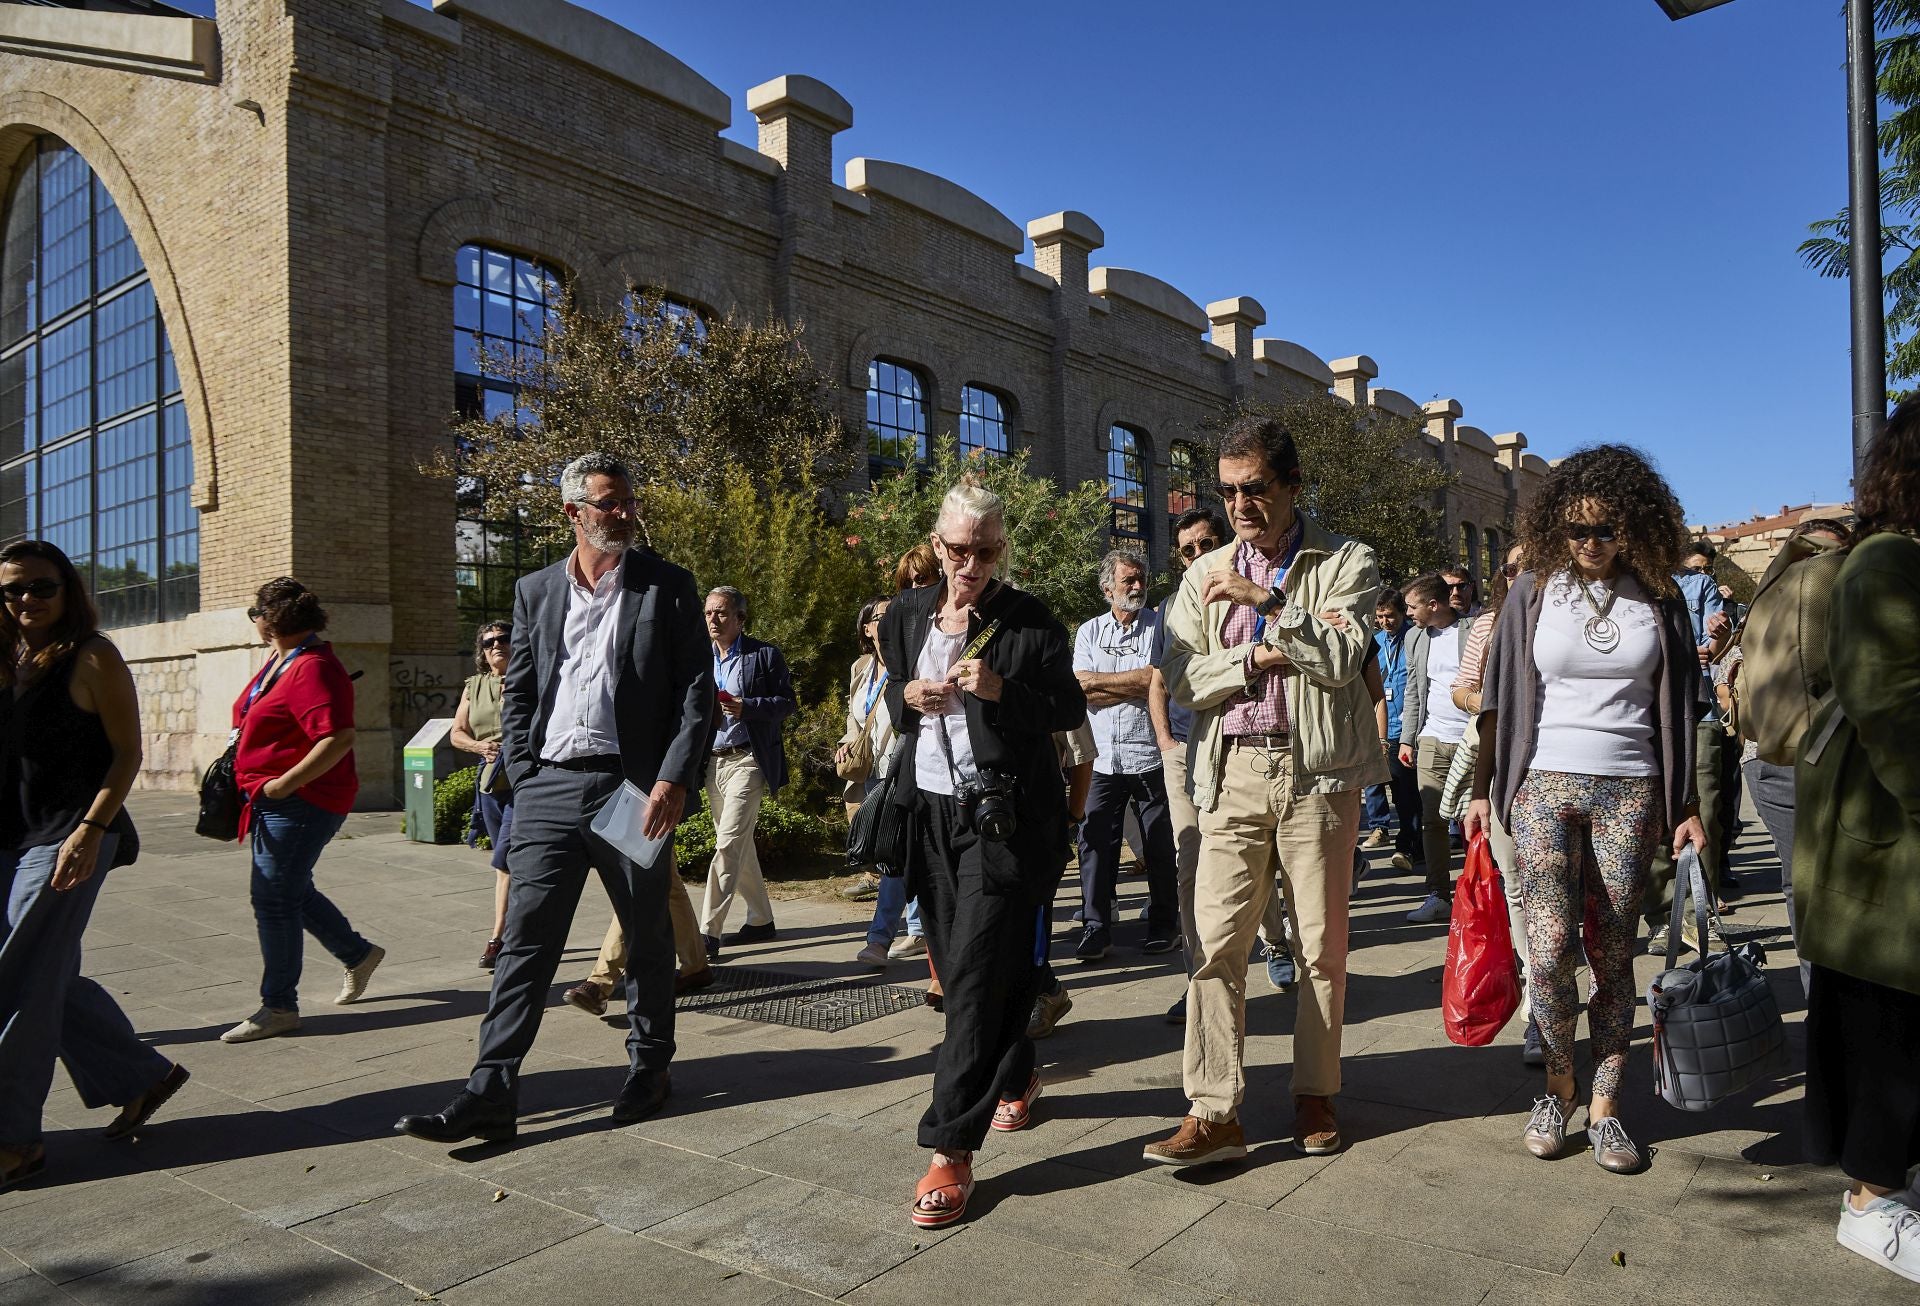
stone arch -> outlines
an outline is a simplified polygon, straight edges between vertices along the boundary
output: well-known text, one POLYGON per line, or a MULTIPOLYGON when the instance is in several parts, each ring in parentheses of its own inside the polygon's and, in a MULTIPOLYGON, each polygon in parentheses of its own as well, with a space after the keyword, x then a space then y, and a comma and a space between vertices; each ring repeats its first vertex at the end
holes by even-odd
POLYGON ((218 507, 217 461, 209 406, 197 348, 171 263, 137 182, 103 134, 72 104, 43 92, 22 90, 0 95, 0 175, 9 175, 37 135, 52 134, 80 154, 117 204, 146 270, 180 379, 194 461, 193 505, 203 512, 218 507))
POLYGON ((851 392, 864 395, 868 386, 868 364, 877 357, 913 367, 921 376, 926 386, 930 439, 939 434, 933 420, 951 394, 957 402, 957 390, 948 391, 948 381, 954 370, 930 344, 911 333, 889 328, 874 328, 857 334, 848 350, 846 370, 846 385, 851 392))
POLYGON ((714 318, 734 314, 752 320, 766 320, 772 316, 772 305, 750 306, 732 277, 685 265, 685 260, 672 257, 658 246, 644 245, 625 248, 605 259, 594 272, 594 279, 600 293, 616 299, 634 285, 651 287, 671 297, 688 302, 705 317, 714 318))
POLYGON ((427 219, 417 243, 416 270, 422 280, 451 287, 456 282, 456 253, 463 244, 482 243, 514 251, 556 267, 588 297, 598 299, 605 291, 600 279, 601 260, 562 223, 552 221, 528 207, 499 203, 486 197, 462 197, 444 203, 427 219))

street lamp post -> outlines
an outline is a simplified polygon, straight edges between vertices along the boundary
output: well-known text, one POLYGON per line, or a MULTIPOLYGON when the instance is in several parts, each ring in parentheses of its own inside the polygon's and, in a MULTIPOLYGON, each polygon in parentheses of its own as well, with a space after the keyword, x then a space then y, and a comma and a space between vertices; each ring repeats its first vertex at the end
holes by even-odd
MULTIPOLYGON (((1847 0, 1847 37, 1852 389, 1852 452, 1856 480, 1869 448, 1884 425, 1886 410, 1885 346, 1881 216, 1878 150, 1876 55, 1872 0, 1847 0)), ((1725 0, 1656 0, 1670 18, 1677 20, 1729 2, 1725 0)))

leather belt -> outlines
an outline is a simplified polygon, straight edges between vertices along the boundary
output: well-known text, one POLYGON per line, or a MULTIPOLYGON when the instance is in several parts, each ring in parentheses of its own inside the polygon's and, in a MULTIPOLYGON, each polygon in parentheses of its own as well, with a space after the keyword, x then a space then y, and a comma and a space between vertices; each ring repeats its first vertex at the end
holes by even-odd
POLYGON ((1278 751, 1290 747, 1290 735, 1283 733, 1278 734, 1251 734, 1227 736, 1227 747, 1252 747, 1267 751, 1278 751))
POLYGON ((619 773, 622 769, 621 760, 618 754, 602 754, 559 760, 541 758, 538 766, 578 772, 619 773))
POLYGON ((711 750, 711 755, 715 757, 723 757, 734 756, 751 752, 750 746, 745 745, 717 748, 711 750))

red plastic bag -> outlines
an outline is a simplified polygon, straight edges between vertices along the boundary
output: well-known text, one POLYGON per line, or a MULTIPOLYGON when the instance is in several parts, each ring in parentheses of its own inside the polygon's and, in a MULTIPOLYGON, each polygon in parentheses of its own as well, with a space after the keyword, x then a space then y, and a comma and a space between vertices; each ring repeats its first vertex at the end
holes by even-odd
POLYGON ((1491 1042, 1516 1012, 1521 1002, 1520 970, 1510 935, 1507 907, 1498 872, 1485 835, 1477 835, 1468 847, 1465 869, 1455 886, 1443 981, 1443 1016, 1447 1037, 1461 1046, 1483 1046, 1491 1042))

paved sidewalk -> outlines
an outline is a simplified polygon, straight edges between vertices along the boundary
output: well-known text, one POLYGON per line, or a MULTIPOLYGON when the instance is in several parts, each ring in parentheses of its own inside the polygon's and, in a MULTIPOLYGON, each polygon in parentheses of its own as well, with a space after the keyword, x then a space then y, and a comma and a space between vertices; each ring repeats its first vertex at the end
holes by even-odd
MULTIPOLYGON (((1145 1168, 1139 1149, 1178 1123, 1181 1033, 1162 1018, 1184 985, 1177 959, 1142 957, 1130 909, 1110 963, 1080 968, 1055 945, 1075 1008, 1041 1050, 1047 1088, 1031 1130, 986 1144, 970 1222, 946 1234, 915 1231, 905 1208, 926 1160, 912 1133, 928 1091, 941 1017, 920 1007, 831 1034, 683 1012, 670 1110, 630 1129, 606 1119, 626 1065, 620 1029, 558 1005, 528 1062, 518 1145, 449 1149, 391 1135, 397 1115, 444 1105, 468 1070, 488 978, 474 966, 490 919, 491 874, 480 853, 404 843, 397 814, 355 815, 321 862, 320 884, 389 955, 362 1005, 331 1007, 338 966, 309 947, 304 1030, 289 1038, 229 1048, 217 1034, 255 1008, 259 965, 242 852, 195 838, 186 796, 142 793, 133 804, 147 852, 108 881, 87 939, 85 970, 115 992, 146 1039, 191 1068, 194 1079, 137 1143, 107 1144, 97 1135, 112 1113, 85 1111, 62 1074, 47 1107, 49 1176, 0 1200, 0 1303, 567 1302, 711 1303, 892 1302, 1522 1304, 1920 1301, 1915 1287, 1835 1247, 1839 1174, 1800 1164, 1800 1081, 1691 1117, 1652 1096, 1644 1010, 1623 1116, 1654 1159, 1641 1176, 1610 1176, 1581 1152, 1551 1164, 1524 1155, 1518 1138, 1540 1079, 1519 1064, 1517 1023, 1490 1049, 1449 1046, 1437 1016, 1445 929, 1404 923, 1421 886, 1377 863, 1356 901, 1341 1124, 1353 1144, 1337 1158, 1304 1158, 1291 1149, 1287 1078, 1294 1000, 1250 977, 1248 1161, 1195 1174, 1145 1168)), ((830 899, 780 902, 778 943, 732 952, 726 961, 824 976, 851 975, 866 911, 830 899)), ((1735 858, 1754 890, 1729 925, 1785 928, 1770 845, 1753 822, 1735 858)), ((609 915, 602 893, 589 887, 575 923, 563 983, 585 976, 609 915)), ((1798 1051, 1802 1002, 1783 936, 1770 968, 1798 1051)), ((890 979, 922 979, 925 967, 896 966, 890 979)), ((1137 908, 1141 881, 1121 884, 1137 908)))

